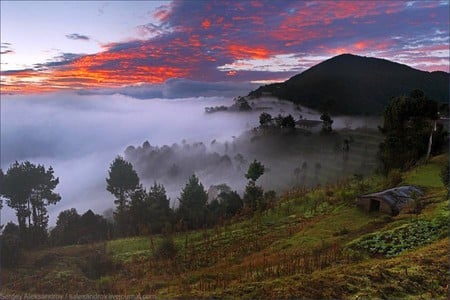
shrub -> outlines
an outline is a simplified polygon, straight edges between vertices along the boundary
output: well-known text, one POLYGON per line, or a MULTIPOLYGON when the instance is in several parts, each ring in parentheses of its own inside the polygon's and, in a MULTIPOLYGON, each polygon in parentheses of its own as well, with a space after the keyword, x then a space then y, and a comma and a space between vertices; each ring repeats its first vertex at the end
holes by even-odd
POLYGON ((165 237, 164 237, 160 244, 157 248, 154 254, 156 258, 172 259, 176 257, 178 250, 171 236, 167 236, 165 237))
POLYGON ((22 250, 22 246, 21 241, 19 235, 19 229, 17 225, 11 222, 6 225, 6 226, 0 239, 1 250, 0 261, 1 265, 7 268, 11 268, 16 266, 21 258, 22 250))

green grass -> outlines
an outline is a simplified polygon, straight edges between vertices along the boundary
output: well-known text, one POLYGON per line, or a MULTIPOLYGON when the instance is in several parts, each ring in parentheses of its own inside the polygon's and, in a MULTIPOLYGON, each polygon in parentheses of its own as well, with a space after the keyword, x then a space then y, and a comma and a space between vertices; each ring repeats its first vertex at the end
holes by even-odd
POLYGON ((353 299, 357 296, 364 298, 445 298, 445 291, 447 263, 446 256, 448 245, 441 235, 433 237, 426 246, 411 240, 412 236, 403 234, 414 218, 421 218, 423 224, 435 224, 447 221, 449 216, 448 202, 445 197, 445 189, 440 183, 439 171, 446 157, 441 156, 404 174, 405 184, 413 184, 425 187, 426 196, 429 201, 419 216, 403 213, 395 217, 379 213, 365 213, 353 204, 357 194, 379 190, 384 178, 374 176, 366 179, 364 189, 355 181, 343 181, 339 184, 326 186, 307 193, 293 190, 285 194, 273 209, 260 213, 235 219, 215 228, 175 233, 173 238, 178 250, 178 256, 172 260, 156 259, 151 248, 157 249, 162 240, 161 236, 153 236, 153 247, 151 237, 137 237, 114 240, 106 242, 106 253, 114 262, 114 269, 98 278, 87 278, 80 268, 84 261, 91 256, 96 247, 101 248, 103 244, 74 246, 46 249, 28 253, 25 262, 18 270, 2 272, 2 292, 17 293, 35 292, 62 293, 66 284, 71 286, 70 292, 74 293, 149 294, 164 298, 303 298, 334 298, 353 299), (401 248, 394 258, 387 258, 383 255, 346 257, 344 249, 348 245, 376 235, 387 241, 392 236, 401 234, 408 245, 401 248), (324 265, 309 270, 301 265, 303 260, 313 263, 328 259, 334 255, 339 255, 324 265), (294 260, 300 264, 294 271, 289 271, 294 260), (335 245, 338 252, 325 252, 335 245), (321 203, 314 209, 314 202, 317 198, 321 203))
MULTIPOLYGON (((116 261, 127 261, 134 257, 150 257, 152 254, 152 245, 150 237, 134 237, 132 238, 127 238, 114 240, 107 242, 107 253, 116 261)), ((161 239, 162 238, 157 237, 153 237, 154 246, 156 250, 156 248, 161 239)))
POLYGON ((344 235, 351 232, 359 230, 373 221, 366 214, 355 207, 341 206, 330 214, 318 217, 318 220, 310 225, 308 225, 301 231, 288 238, 278 242, 276 245, 276 249, 285 249, 289 247, 296 247, 313 248, 319 246, 323 241, 332 242, 338 239, 340 235, 344 235))
POLYGON ((427 163, 419 166, 406 174, 404 181, 405 184, 415 185, 425 187, 440 188, 444 187, 440 176, 440 172, 443 165, 448 164, 448 159, 446 162, 446 155, 441 155, 434 158, 427 163))

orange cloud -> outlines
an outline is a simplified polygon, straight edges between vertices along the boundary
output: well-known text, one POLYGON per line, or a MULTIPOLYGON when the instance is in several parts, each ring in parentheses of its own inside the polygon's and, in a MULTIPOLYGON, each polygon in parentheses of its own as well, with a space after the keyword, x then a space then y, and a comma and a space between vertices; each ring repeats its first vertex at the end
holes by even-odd
POLYGON ((228 52, 232 55, 234 59, 244 59, 248 58, 257 59, 261 59, 268 58, 270 54, 269 50, 263 47, 254 47, 242 45, 230 45, 226 48, 228 48, 228 52))
POLYGON ((188 75, 187 70, 170 66, 135 66, 130 62, 124 61, 119 63, 125 68, 107 69, 96 68, 98 61, 93 57, 79 59, 73 63, 65 67, 45 72, 39 71, 21 71, 2 76, 1 93, 28 93, 47 92, 68 89, 84 89, 104 87, 115 87, 139 83, 162 83, 170 78, 185 77, 188 75), (92 61, 92 64, 87 64, 92 61))

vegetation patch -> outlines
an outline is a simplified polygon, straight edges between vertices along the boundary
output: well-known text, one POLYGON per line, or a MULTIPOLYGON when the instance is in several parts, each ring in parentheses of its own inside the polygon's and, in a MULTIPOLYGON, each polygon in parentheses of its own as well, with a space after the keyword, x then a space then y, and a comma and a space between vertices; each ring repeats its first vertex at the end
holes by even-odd
POLYGON ((446 225, 443 219, 439 218, 434 220, 434 222, 425 220, 415 219, 410 223, 389 231, 379 232, 367 235, 349 244, 348 248, 352 251, 366 252, 373 256, 380 255, 391 257, 397 256, 407 250, 413 249, 430 243, 440 237, 446 225))

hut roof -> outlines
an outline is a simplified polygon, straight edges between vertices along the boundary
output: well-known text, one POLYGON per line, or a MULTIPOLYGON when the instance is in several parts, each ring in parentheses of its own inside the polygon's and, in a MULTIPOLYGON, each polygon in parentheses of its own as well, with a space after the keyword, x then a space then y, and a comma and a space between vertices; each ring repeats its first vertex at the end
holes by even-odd
POLYGON ((370 194, 362 195, 358 197, 362 199, 367 198, 373 199, 377 198, 384 201, 390 205, 392 210, 399 212, 406 204, 412 200, 413 195, 420 196, 424 195, 423 191, 417 187, 413 186, 401 186, 379 192, 370 194))

